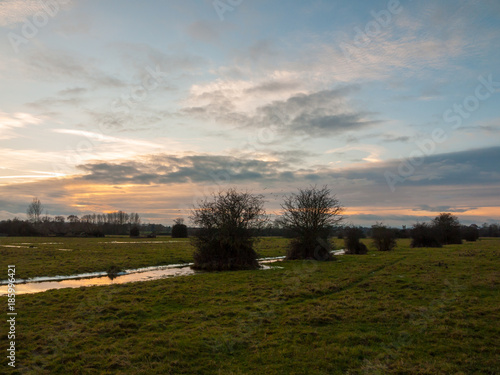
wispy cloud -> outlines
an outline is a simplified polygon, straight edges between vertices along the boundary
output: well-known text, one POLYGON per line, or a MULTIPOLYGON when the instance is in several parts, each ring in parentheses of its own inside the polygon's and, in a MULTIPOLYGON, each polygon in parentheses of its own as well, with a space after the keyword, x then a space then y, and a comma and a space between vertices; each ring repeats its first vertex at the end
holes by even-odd
POLYGON ((0 111, 0 140, 5 139, 9 139, 17 137, 19 135, 12 129, 25 127, 27 125, 35 125, 39 124, 43 121, 39 118, 27 113, 18 113, 10 114, 0 111))
MULTIPOLYGON (((25 20, 30 18, 37 13, 41 12, 45 12, 45 8, 44 1, 36 0, 2 0, 0 3, 0 27, 11 26, 20 23, 25 22, 25 20)), ((57 6, 65 6, 71 4, 73 0, 56 0, 57 6)))

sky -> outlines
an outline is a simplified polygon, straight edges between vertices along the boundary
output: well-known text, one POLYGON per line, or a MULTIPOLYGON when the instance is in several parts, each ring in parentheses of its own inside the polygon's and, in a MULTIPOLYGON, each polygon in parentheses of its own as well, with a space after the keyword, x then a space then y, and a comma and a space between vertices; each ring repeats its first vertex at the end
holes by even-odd
POLYGON ((283 197, 305 187, 327 185, 345 208, 346 223, 368 226, 378 221, 397 227, 427 221, 442 212, 451 212, 466 224, 500 222, 500 2, 496 0, 449 1, 205 0, 134 1, 120 0, 0 0, 0 219, 26 218, 26 210, 33 197, 39 197, 48 215, 77 215, 116 211, 139 212, 144 222, 171 224, 175 217, 188 218, 191 207, 212 193, 232 187, 263 195, 270 216, 279 215, 283 197))

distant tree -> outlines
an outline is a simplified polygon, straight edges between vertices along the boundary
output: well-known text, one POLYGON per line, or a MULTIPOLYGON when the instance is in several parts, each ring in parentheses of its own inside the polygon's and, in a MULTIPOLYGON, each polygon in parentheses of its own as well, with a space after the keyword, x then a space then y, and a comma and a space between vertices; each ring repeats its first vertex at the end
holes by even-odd
POLYGON ((470 242, 478 241, 477 240, 479 237, 479 229, 477 225, 473 224, 469 226, 465 226, 465 225, 461 227, 461 231, 462 239, 463 239, 470 242))
POLYGON ((433 225, 426 223, 416 223, 411 230, 411 248, 420 247, 442 247, 442 243, 441 243, 438 235, 437 230, 433 225))
POLYGON ((298 193, 285 197, 284 202, 281 206, 284 212, 281 218, 282 225, 292 233, 292 238, 287 253, 287 259, 305 259, 328 260, 334 259, 330 253, 331 246, 329 240, 329 235, 333 228, 341 222, 343 218, 341 215, 343 208, 340 203, 327 187, 318 188, 316 186, 305 189, 299 189, 298 193))
POLYGON ((28 220, 32 223, 38 224, 41 220, 41 216, 43 211, 43 206, 38 198, 34 197, 32 201, 28 207, 27 212, 28 220))
POLYGON ((350 225, 351 226, 346 226, 343 230, 342 236, 344 240, 345 253, 350 254, 367 254, 367 248, 365 244, 359 241, 363 235, 363 231, 361 228, 350 225))
POLYGON ((213 194, 213 199, 206 199, 202 201, 192 211, 191 220, 198 227, 193 239, 193 244, 195 248, 193 269, 220 270, 254 269, 259 267, 256 253, 253 247, 256 233, 265 225, 267 219, 263 207, 263 196, 251 194, 247 192, 240 192, 233 188, 213 194))
POLYGON ((182 218, 178 218, 174 220, 174 224, 172 228, 172 232, 171 234, 172 238, 187 238, 188 236, 188 232, 187 227, 184 223, 184 219, 182 218))
POLYGON ((436 228, 438 237, 440 241, 443 245, 450 244, 461 244, 462 242, 461 238, 460 225, 458 218, 450 213, 440 213, 437 217, 433 219, 432 224, 436 228))
POLYGON ((382 251, 389 251, 393 250, 396 246, 396 237, 395 233, 392 229, 387 227, 381 223, 377 223, 372 226, 372 239, 373 243, 377 250, 382 251))
POLYGON ((0 233, 9 235, 10 236, 35 236, 39 235, 39 233, 33 224, 27 221, 20 220, 17 218, 11 220, 1 221, 0 224, 0 233))

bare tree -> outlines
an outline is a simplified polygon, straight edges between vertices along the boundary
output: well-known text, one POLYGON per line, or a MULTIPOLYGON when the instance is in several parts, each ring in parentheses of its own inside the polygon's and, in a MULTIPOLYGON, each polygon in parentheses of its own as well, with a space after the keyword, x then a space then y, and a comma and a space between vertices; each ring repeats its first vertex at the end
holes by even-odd
POLYGON ((284 211, 280 221, 285 228, 291 231, 293 238, 287 253, 287 259, 307 259, 326 260, 331 259, 330 248, 330 244, 328 238, 332 228, 340 223, 344 219, 341 215, 343 208, 340 203, 327 187, 318 188, 315 186, 307 189, 299 189, 298 193, 285 197, 284 203, 281 205, 284 211))
POLYGON ((217 270, 252 269, 259 267, 257 260, 257 255, 253 248, 253 245, 257 231, 265 224, 267 219, 263 206, 263 196, 251 194, 247 192, 239 192, 233 188, 213 194, 213 200, 206 199, 202 201, 192 211, 191 220, 199 228, 193 240, 196 250, 194 254, 194 269, 217 270))
POLYGON ((32 199, 32 203, 28 206, 27 213, 28 218, 30 222, 38 224, 41 220, 41 216, 43 211, 43 205, 42 205, 40 200, 36 197, 32 199))

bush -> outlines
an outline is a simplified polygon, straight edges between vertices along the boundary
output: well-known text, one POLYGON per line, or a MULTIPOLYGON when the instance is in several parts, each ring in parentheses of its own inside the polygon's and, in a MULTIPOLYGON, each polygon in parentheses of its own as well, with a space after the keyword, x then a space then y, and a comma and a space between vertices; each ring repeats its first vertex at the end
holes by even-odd
POLYGON ((466 240, 467 241, 472 242, 476 241, 479 237, 479 230, 477 226, 476 225, 473 225, 469 226, 462 226, 461 231, 462 239, 466 240))
POLYGON ((443 245, 450 244, 462 244, 460 225, 458 218, 450 213, 442 213, 433 220, 432 224, 436 229, 439 240, 443 245))
POLYGON ((130 230, 130 237, 139 237, 140 235, 140 231, 138 226, 133 226, 130 230))
MULTIPOLYGON (((93 237, 97 237, 100 238, 105 237, 105 234, 101 231, 103 230, 98 229, 94 229, 88 234, 93 237)), ((139 235, 138 233, 137 236, 139 235)), ((132 234, 131 235, 132 237, 132 234)))
POLYGON ((188 229, 186 225, 181 222, 177 222, 173 225, 171 235, 172 238, 187 238, 188 236, 188 229))
POLYGON ((436 228, 432 225, 425 223, 418 223, 413 226, 411 233, 411 248, 420 247, 442 247, 436 228))
POLYGON ((263 205, 263 197, 245 192, 238 192, 234 188, 214 195, 212 202, 207 199, 201 202, 198 207, 193 210, 191 218, 194 224, 199 227, 193 238, 193 244, 195 248, 193 269, 198 269, 223 271, 221 270, 255 269, 259 267, 256 253, 253 247, 257 231, 262 228, 266 221, 263 205))
POLYGON ((374 245, 377 250, 382 251, 389 251, 393 250, 396 246, 396 236, 394 230, 385 226, 380 223, 376 223, 378 224, 372 226, 372 240, 374 245))
POLYGON ((115 265, 111 265, 107 270, 107 276, 112 280, 117 277, 120 272, 122 272, 122 271, 119 267, 115 265))
POLYGON ((301 259, 332 260, 333 258, 330 253, 331 247, 329 240, 329 236, 334 226, 338 224, 342 219, 341 213, 343 209, 338 200, 331 193, 327 186, 320 189, 313 187, 304 190, 300 189, 298 193, 286 197, 282 206, 284 213, 280 220, 284 228, 288 229, 291 233, 293 238, 287 251, 286 259, 301 259))
POLYGON ((365 244, 359 241, 363 236, 363 230, 360 228, 352 226, 348 226, 344 228, 343 234, 345 251, 346 254, 367 254, 367 248, 365 244))

